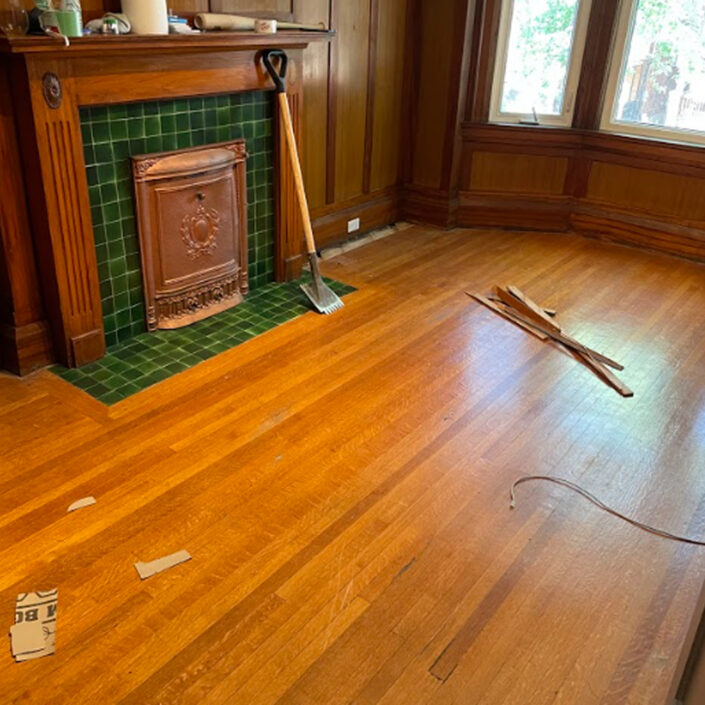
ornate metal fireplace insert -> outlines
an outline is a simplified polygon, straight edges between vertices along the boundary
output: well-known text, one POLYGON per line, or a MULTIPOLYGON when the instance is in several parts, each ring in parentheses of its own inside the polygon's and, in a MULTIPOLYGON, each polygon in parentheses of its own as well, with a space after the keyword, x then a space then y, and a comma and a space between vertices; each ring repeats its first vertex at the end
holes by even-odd
POLYGON ((245 148, 244 139, 230 142, 133 158, 133 174, 136 194, 147 324, 149 330, 180 328, 230 308, 241 302, 248 289, 248 274, 245 148))

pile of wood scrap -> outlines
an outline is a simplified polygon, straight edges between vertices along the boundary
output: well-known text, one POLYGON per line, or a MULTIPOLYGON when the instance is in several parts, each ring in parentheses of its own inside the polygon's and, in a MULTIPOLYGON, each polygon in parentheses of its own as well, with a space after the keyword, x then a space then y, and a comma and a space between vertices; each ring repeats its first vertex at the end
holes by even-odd
POLYGON ((494 293, 488 296, 467 292, 472 298, 529 333, 544 341, 552 341, 564 347, 577 359, 590 369, 604 382, 625 397, 632 397, 633 393, 609 368, 620 371, 625 368, 617 362, 598 352, 587 347, 566 333, 555 317, 557 312, 539 306, 516 287, 512 286, 501 287, 496 285, 494 293))

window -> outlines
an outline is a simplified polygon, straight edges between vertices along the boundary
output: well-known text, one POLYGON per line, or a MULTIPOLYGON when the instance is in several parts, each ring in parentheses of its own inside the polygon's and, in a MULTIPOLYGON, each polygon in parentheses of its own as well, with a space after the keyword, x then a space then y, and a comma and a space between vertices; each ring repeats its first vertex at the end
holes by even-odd
POLYGON ((555 125, 571 125, 575 93, 579 77, 591 0, 503 0, 497 59, 492 96, 490 120, 498 122, 536 122, 555 125))
POLYGON ((603 129, 673 140, 705 143, 705 0, 627 0, 624 4, 617 32, 603 119, 603 129))

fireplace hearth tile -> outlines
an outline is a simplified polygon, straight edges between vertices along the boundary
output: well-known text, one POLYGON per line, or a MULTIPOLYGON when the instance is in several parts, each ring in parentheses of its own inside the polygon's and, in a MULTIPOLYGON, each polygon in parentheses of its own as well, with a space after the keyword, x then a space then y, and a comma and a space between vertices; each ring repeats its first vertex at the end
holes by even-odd
POLYGON ((271 93, 255 92, 86 108, 81 108, 81 123, 106 334, 108 347, 127 340, 146 330, 130 162, 132 155, 198 146, 240 138, 246 139, 248 155, 248 224, 250 263, 250 287, 253 291, 273 280, 275 223, 273 209, 274 197, 272 121, 273 112, 271 93))
MULTIPOLYGON (((222 353, 311 310, 309 302, 299 287, 300 282, 291 282, 283 284, 270 283, 249 294, 244 302, 233 308, 187 327, 171 331, 143 332, 108 348, 108 353, 103 359, 77 369, 68 369, 58 365, 51 368, 52 372, 107 405, 112 405, 218 354, 222 353)), ((340 297, 355 291, 354 287, 336 281, 325 280, 340 297)))

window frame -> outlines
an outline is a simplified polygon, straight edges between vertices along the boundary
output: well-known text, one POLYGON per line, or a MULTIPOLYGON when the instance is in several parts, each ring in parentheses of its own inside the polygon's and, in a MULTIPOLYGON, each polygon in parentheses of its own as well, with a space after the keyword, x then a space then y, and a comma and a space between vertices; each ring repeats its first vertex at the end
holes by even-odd
POLYGON ((621 121, 613 117, 618 95, 620 78, 628 60, 627 41, 633 34, 639 0, 622 0, 611 50, 604 101, 602 109, 600 128, 603 132, 650 139, 665 142, 705 146, 705 131, 697 131, 684 128, 678 128, 621 121))
POLYGON ((501 107, 508 55, 508 48, 511 31, 511 23, 515 0, 502 0, 495 57, 495 63, 490 102, 489 119, 490 123, 544 125, 564 127, 572 126, 586 43, 588 26, 590 20, 593 0, 578 0, 579 4, 577 14, 563 99, 563 109, 559 115, 537 113, 538 123, 534 123, 534 114, 501 112, 501 107))

